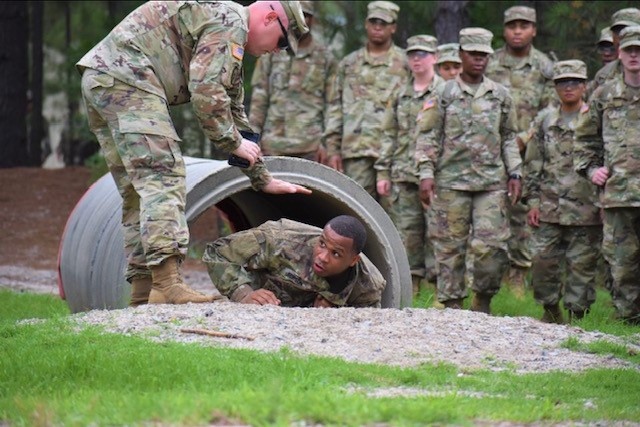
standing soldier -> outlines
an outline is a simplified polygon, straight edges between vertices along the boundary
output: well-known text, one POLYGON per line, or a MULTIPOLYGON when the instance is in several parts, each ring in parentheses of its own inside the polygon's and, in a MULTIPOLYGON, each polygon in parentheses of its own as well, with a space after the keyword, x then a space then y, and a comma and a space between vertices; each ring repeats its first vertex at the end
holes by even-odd
POLYGON ((558 302, 563 298, 563 304, 569 313, 569 319, 581 319, 595 300, 595 282, 600 254, 602 230, 596 187, 580 176, 573 169, 574 130, 583 101, 587 71, 586 63, 578 60, 558 61, 554 66, 554 81, 560 101, 560 106, 551 106, 540 112, 530 130, 524 168, 524 197, 529 207, 528 222, 534 229, 532 240, 535 248, 532 263, 532 286, 535 300, 544 306, 542 321, 549 323, 563 323, 563 316, 558 302))
POLYGON ((432 283, 436 278, 432 247, 426 236, 426 218, 419 195, 418 178, 415 166, 415 139, 416 119, 427 104, 426 100, 433 96, 435 89, 443 80, 435 74, 434 66, 436 59, 437 39, 429 35, 416 35, 407 40, 407 55, 411 76, 387 111, 384 120, 380 155, 375 164, 377 172, 377 191, 380 196, 391 197, 390 215, 402 238, 408 257, 412 275, 414 296, 418 293, 421 280, 425 277, 432 283))
POLYGON ((474 262, 472 288, 475 293, 471 306, 472 310, 490 313, 491 298, 500 290, 502 275, 508 266, 507 243, 510 231, 506 214, 507 195, 513 205, 519 198, 521 187, 521 159, 515 139, 516 116, 509 90, 484 76, 491 48, 492 32, 482 28, 465 28, 460 31, 462 74, 439 87, 436 96, 425 103, 417 127, 416 157, 420 180, 420 197, 430 208, 428 230, 434 249, 438 272, 437 287, 437 300, 450 308, 461 308, 464 299, 468 294, 465 284, 465 269, 467 246, 469 239, 474 262))
POLYGON ((367 42, 365 46, 348 55, 340 61, 330 102, 326 136, 328 162, 331 167, 345 174, 357 182, 377 200, 375 163, 380 151, 381 125, 385 110, 389 106, 408 77, 408 70, 404 50, 393 43, 392 37, 396 30, 396 22, 400 8, 394 3, 387 1, 375 1, 368 4, 368 13, 365 25, 367 36, 367 42))
MULTIPOLYGON (((504 29, 503 34, 506 44, 503 48, 499 49, 491 56, 486 74, 490 78, 508 88, 513 99, 517 114, 518 147, 522 156, 524 156, 527 132, 531 123, 539 111, 551 103, 555 98, 552 79, 553 71, 553 64, 549 57, 534 47, 532 43, 536 33, 536 9, 524 6, 514 6, 504 11, 504 29)), ((509 208, 510 225, 512 234, 509 243, 510 270, 506 280, 514 289, 517 295, 523 297, 525 286, 525 277, 531 264, 530 239, 530 229, 527 224, 527 208, 522 202, 509 208)))
POLYGON ((620 318, 630 324, 640 324, 640 234, 640 137, 640 26, 628 26, 620 32, 619 60, 623 68, 622 77, 606 82, 595 91, 586 106, 582 109, 576 129, 576 142, 573 154, 575 170, 601 188, 600 200, 603 210, 603 231, 602 252, 610 267, 613 280, 612 299, 620 318))
MULTIPOLYGON (((612 39, 616 53, 619 53, 619 43, 620 33, 626 26, 640 25, 640 9, 634 8, 625 8, 617 11, 612 15, 611 26, 609 27, 612 33, 612 39)), ((588 100, 591 96, 596 88, 608 81, 618 79, 622 74, 622 65, 619 59, 615 59, 602 67, 596 74, 589 86, 586 95, 588 100)))
POLYGON ((459 55, 459 50, 460 48, 458 43, 449 43, 438 46, 437 51, 436 72, 445 80, 449 80, 453 79, 459 75, 462 69, 461 62, 459 55))
POLYGON ((610 62, 614 61, 617 57, 617 52, 616 47, 613 41, 613 33, 609 27, 604 27, 601 31, 599 39, 597 43, 597 51, 600 56, 601 60, 603 66, 610 62))
MULTIPOLYGON (((329 49, 315 40, 310 31, 300 39, 295 56, 282 52, 264 55, 258 59, 252 80, 252 93, 249 118, 251 125, 256 132, 261 133, 261 147, 264 155, 281 155, 299 157, 324 163, 326 154, 323 142, 329 86, 335 72, 337 61, 329 49)), ((312 28, 314 17, 314 1, 300 1, 307 26, 312 28)))

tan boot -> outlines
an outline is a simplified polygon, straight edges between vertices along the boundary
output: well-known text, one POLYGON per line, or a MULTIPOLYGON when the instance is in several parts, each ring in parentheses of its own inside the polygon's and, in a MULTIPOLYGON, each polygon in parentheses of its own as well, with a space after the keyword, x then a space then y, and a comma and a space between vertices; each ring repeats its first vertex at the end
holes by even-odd
POLYGON ((562 312, 558 303, 551 305, 544 305, 544 313, 541 319, 542 322, 546 323, 550 323, 563 324, 564 320, 562 312))
POLYGON ((145 275, 135 275, 131 280, 131 297, 130 301, 129 306, 134 307, 148 303, 149 296, 152 286, 152 280, 151 276, 145 275))
POLYGON ((422 277, 414 275, 412 275, 412 281, 413 297, 415 298, 420 293, 421 289, 421 285, 422 277))
POLYGON ((445 308, 458 309, 462 309, 463 305, 463 301, 463 298, 453 299, 442 302, 445 308))
POLYGON ((192 289, 183 282, 180 263, 177 255, 167 259, 161 264, 157 266, 151 267, 153 283, 149 297, 149 304, 172 304, 201 303, 212 302, 215 298, 212 296, 207 296, 192 289))
POLYGON ((470 306, 470 311, 480 312, 488 314, 491 314, 490 304, 491 304, 492 295, 476 293, 474 296, 470 306))
POLYGON ((514 267, 510 267, 506 281, 507 286, 517 300, 523 300, 525 296, 526 292, 526 275, 528 270, 523 268, 514 267))

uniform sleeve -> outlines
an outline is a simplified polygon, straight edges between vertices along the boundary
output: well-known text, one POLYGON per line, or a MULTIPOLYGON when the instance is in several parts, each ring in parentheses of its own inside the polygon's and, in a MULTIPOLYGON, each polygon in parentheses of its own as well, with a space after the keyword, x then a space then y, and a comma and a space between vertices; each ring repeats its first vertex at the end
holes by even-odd
POLYGON ((247 35, 243 29, 225 26, 224 30, 213 27, 202 33, 195 47, 189 70, 189 90, 194 111, 198 118, 204 133, 219 149, 228 152, 232 152, 240 145, 241 139, 237 124, 241 127, 249 128, 248 121, 242 104, 243 90, 242 60, 244 53, 243 45, 247 35))
POLYGON ((256 133, 262 133, 266 119, 269 103, 270 86, 269 82, 271 66, 271 55, 264 55, 257 59, 251 83, 252 88, 249 119, 250 124, 256 133))
POLYGON ((387 108, 383 117, 381 128, 381 146, 379 156, 376 160, 374 166, 377 172, 377 180, 390 180, 390 172, 394 153, 397 141, 397 114, 398 98, 387 108))
POLYGON ((342 91, 344 76, 344 66, 342 61, 338 66, 337 70, 332 80, 330 94, 329 92, 328 103, 326 125, 324 136, 328 156, 340 155, 341 151, 341 143, 343 131, 342 91))
POLYGON ((536 117, 527 133, 529 142, 527 145, 523 169, 524 186, 523 191, 523 198, 530 209, 539 207, 540 199, 540 185, 544 164, 544 136, 542 123, 546 114, 542 111, 536 117))
POLYGON ((593 172, 596 169, 604 165, 604 149, 602 135, 602 113, 599 109, 597 99, 599 91, 595 91, 592 100, 582 108, 576 125, 575 134, 575 139, 573 151, 573 165, 576 172, 585 178, 590 179, 593 172))
POLYGON ((381 303, 382 295, 387 283, 379 271, 372 263, 368 262, 363 264, 354 287, 346 303, 347 306, 356 307, 366 307, 381 308, 381 303))
POLYGON ((416 119, 416 134, 415 160, 416 168, 420 180, 427 179, 433 179, 435 175, 435 168, 442 149, 442 144, 444 125, 445 107, 443 103, 441 94, 435 95, 426 100, 422 110, 418 115, 416 119))
POLYGON ((502 110, 500 130, 502 153, 503 160, 509 174, 514 173, 521 173, 521 168, 522 160, 516 140, 517 120, 515 107, 511 96, 507 94, 504 99, 502 106, 502 110))
POLYGON ((224 295, 234 301, 238 302, 255 289, 260 288, 253 271, 268 268, 269 260, 272 255, 272 245, 269 243, 272 239, 271 233, 261 226, 220 238, 207 245, 202 261, 207 265, 208 272, 214 286, 224 295))
POLYGON ((336 83, 336 78, 338 67, 338 62, 334 55, 328 51, 326 61, 324 97, 323 124, 323 132, 321 144, 326 150, 328 147, 326 129, 328 129, 329 123, 329 116, 330 98, 334 92, 336 83))

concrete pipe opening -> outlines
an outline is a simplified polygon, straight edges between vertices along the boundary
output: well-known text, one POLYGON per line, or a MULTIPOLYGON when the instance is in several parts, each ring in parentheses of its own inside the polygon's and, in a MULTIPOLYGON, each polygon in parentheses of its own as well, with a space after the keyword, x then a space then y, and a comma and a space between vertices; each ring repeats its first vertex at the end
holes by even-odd
MULTIPOLYGON (((187 192, 186 215, 190 228, 202 213, 213 207, 223 212, 231 224, 232 231, 239 231, 259 225, 268 220, 287 218, 321 227, 335 215, 348 214, 359 218, 367 228, 368 238, 364 253, 379 269, 388 283, 382 298, 382 306, 388 308, 411 306, 412 296, 411 276, 405 250, 397 230, 384 210, 362 187, 341 173, 315 162, 291 157, 266 157, 265 162, 273 176, 308 187, 313 191, 313 195, 270 195, 252 190, 246 177, 238 168, 230 166, 224 161, 185 157, 187 168, 187 192)), ((121 227, 121 199, 111 175, 107 174, 91 186, 75 207, 67 221, 61 242, 58 256, 59 290, 73 312, 95 309, 114 309, 127 307, 130 287, 124 276, 126 264, 123 233, 121 227)))

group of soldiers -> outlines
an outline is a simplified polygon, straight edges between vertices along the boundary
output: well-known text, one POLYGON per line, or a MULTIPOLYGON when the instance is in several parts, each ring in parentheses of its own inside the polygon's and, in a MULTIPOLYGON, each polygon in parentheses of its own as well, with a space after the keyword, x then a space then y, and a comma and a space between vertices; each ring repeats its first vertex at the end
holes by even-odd
MULTIPOLYGON (((601 267, 620 319, 637 324, 640 317, 639 244, 640 167, 640 85, 633 84, 640 74, 640 9, 628 8, 617 11, 596 44, 604 66, 590 82, 585 63, 578 59, 554 61, 533 46, 536 30, 536 10, 518 5, 504 11, 504 46, 493 51, 493 33, 481 27, 462 28, 458 43, 440 44, 433 35, 419 34, 408 38, 406 50, 393 43, 400 6, 386 0, 368 3, 365 45, 339 60, 309 32, 301 38, 295 55, 276 52, 259 57, 253 76, 249 120, 254 130, 260 133, 263 154, 301 157, 323 163, 353 178, 389 213, 404 243, 412 275, 414 294, 429 283, 436 284, 437 301, 448 308, 460 308, 472 289, 471 310, 491 313, 491 300, 505 281, 517 295, 531 285, 536 300, 544 307, 543 321, 564 323, 561 300, 570 320, 583 318, 595 300, 595 281, 601 267)), ((307 26, 312 29, 315 13, 313 1, 300 1, 307 26)))

